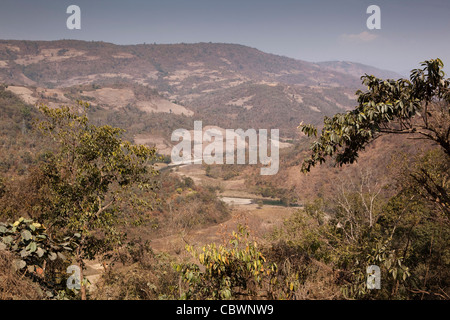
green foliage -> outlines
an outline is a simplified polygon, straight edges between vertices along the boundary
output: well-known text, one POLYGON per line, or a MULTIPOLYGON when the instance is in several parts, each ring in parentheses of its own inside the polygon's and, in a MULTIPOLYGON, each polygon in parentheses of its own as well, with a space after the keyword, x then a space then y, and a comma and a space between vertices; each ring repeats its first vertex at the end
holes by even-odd
POLYGON ((16 265, 18 269, 26 269, 30 273, 35 272, 36 268, 44 268, 44 262, 48 260, 53 261, 59 258, 64 260, 65 257, 62 253, 63 250, 72 250, 71 248, 63 247, 49 238, 46 232, 46 228, 41 224, 29 219, 20 218, 20 219, 10 224, 0 223, 0 234, 1 240, 0 245, 0 249, 9 250, 21 259, 16 261, 16 265))
MULTIPOLYGON (((448 299, 449 295, 450 250, 448 246, 450 231, 444 209, 445 203, 429 197, 430 193, 426 189, 428 185, 440 186, 440 193, 448 192, 447 178, 448 172, 445 153, 438 147, 414 158, 405 156, 404 160, 394 159, 390 174, 393 179, 392 184, 378 187, 386 191, 379 194, 372 184, 359 184, 354 181, 350 184, 336 185, 335 192, 327 195, 326 199, 317 199, 312 203, 306 204, 303 210, 298 210, 286 221, 284 225, 273 232, 271 240, 275 242, 292 256, 304 257, 303 270, 300 270, 300 286, 313 282, 317 286, 318 263, 323 263, 331 269, 329 286, 338 285, 343 298, 352 299, 448 299), (367 290, 367 267, 371 265, 378 265, 381 271, 381 290, 367 290), (422 181, 416 180, 416 174, 426 179, 422 181), (372 219, 368 219, 368 212, 372 212, 372 219), (372 202, 372 208, 366 205, 372 202)), ((316 288, 309 290, 315 292, 316 288)))
MULTIPOLYGON (((86 257, 91 258, 98 252, 106 250, 113 244, 121 241, 121 237, 114 227, 119 221, 120 208, 116 205, 124 196, 125 192, 135 185, 142 189, 149 189, 153 188, 151 177, 157 173, 148 163, 155 156, 155 150, 142 146, 133 145, 119 137, 123 130, 107 126, 98 127, 90 124, 86 114, 79 114, 68 107, 63 107, 52 109, 41 105, 40 109, 46 119, 39 123, 39 129, 52 137, 57 147, 57 152, 53 153, 42 165, 42 169, 47 179, 47 183, 52 195, 52 204, 42 218, 51 222, 54 227, 58 227, 71 233, 80 233, 80 249, 86 257), (95 230, 104 232, 104 237, 99 238, 94 235, 95 230)), ((88 105, 81 103, 79 107, 86 109, 88 105)))
MULTIPOLYGON (((413 138, 428 139, 439 147, 410 161, 407 154, 403 160, 397 159, 393 166, 397 171, 396 179, 397 190, 385 205, 369 195, 364 196, 363 191, 354 194, 344 191, 337 195, 337 207, 328 227, 317 227, 317 238, 334 249, 330 259, 340 270, 340 280, 344 295, 351 298, 423 297, 449 299, 447 279, 449 267, 447 256, 449 252, 443 244, 448 241, 449 203, 450 112, 449 107, 450 100, 449 79, 445 79, 442 60, 437 59, 423 62, 422 69, 411 70, 410 81, 404 79, 383 81, 372 76, 363 76, 363 83, 368 86, 369 92, 357 92, 359 105, 355 110, 324 119, 324 127, 318 140, 312 144, 312 156, 303 162, 302 171, 307 173, 315 164, 324 162, 328 156, 335 156, 335 162, 340 165, 354 162, 367 144, 382 134, 410 134, 413 138), (368 292, 364 284, 365 268, 370 264, 380 265, 383 282, 382 290, 368 292), (371 203, 378 203, 378 209, 369 210, 370 215, 369 226, 362 218, 367 210, 367 196, 371 203)), ((308 136, 317 136, 317 129, 310 125, 300 125, 301 130, 308 136)))
POLYGON ((265 257, 258 247, 257 242, 249 240, 249 234, 245 228, 240 227, 239 233, 233 232, 232 236, 227 246, 212 244, 202 247, 201 252, 197 252, 192 246, 187 246, 186 250, 192 254, 204 268, 203 272, 197 264, 175 264, 174 267, 181 275, 184 282, 188 287, 186 292, 181 295, 180 299, 236 299, 242 297, 259 297, 263 294, 270 295, 271 291, 270 287, 276 283, 274 276, 277 270, 276 264, 267 262, 265 257))
MULTIPOLYGON (((92 259, 98 254, 112 249, 124 240, 125 234, 117 229, 117 225, 131 218, 123 214, 122 208, 127 204, 145 205, 147 201, 139 201, 138 195, 144 191, 151 194, 155 187, 153 178, 157 173, 150 164, 155 155, 155 150, 142 145, 134 145, 119 138, 124 130, 107 125, 99 126, 91 124, 86 113, 89 105, 80 101, 77 110, 64 106, 52 109, 44 105, 39 106, 44 118, 38 124, 38 128, 44 135, 48 135, 54 141, 54 149, 40 166, 49 195, 49 201, 41 218, 51 224, 53 232, 63 234, 78 235, 77 245, 74 253, 80 268, 84 267, 84 259, 92 259), (137 188, 140 192, 133 189, 137 188)), ((81 292, 82 299, 86 299, 86 288, 82 285, 81 292)))
POLYGON ((304 283, 311 283, 315 278, 318 271, 316 265, 323 262, 331 269, 329 286, 338 285, 344 298, 349 299, 388 298, 392 296, 397 279, 403 285, 411 275, 409 268, 405 266, 405 258, 400 250, 394 246, 395 241, 391 238, 382 237, 382 233, 372 231, 371 236, 367 232, 361 234, 350 242, 343 236, 342 227, 333 220, 329 222, 324 222, 320 203, 308 204, 304 212, 300 210, 287 220, 283 228, 276 230, 272 236, 273 240, 283 241, 288 248, 306 258, 302 266, 300 286, 304 283), (367 290, 367 267, 371 265, 376 265, 380 267, 382 274, 382 290, 367 290))

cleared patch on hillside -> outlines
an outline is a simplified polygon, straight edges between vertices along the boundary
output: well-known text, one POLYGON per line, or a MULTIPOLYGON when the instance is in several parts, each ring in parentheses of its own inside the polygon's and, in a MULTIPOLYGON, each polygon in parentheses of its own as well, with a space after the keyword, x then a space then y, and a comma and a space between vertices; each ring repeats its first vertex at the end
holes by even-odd
POLYGON ((76 57, 83 56, 88 60, 94 60, 99 57, 86 56, 85 57, 86 52, 84 51, 72 49, 56 48, 55 49, 42 49, 39 54, 35 55, 26 55, 21 58, 15 60, 16 63, 25 66, 43 61, 54 62, 62 61, 68 59, 76 57))
POLYGON ((252 96, 243 97, 229 101, 227 104, 230 105, 242 107, 247 109, 247 110, 252 108, 253 106, 247 103, 252 99, 253 99, 255 95, 250 95, 252 96))
POLYGON ((19 86, 8 86, 7 90, 9 90, 20 97, 25 103, 30 104, 34 104, 37 102, 38 98, 34 97, 33 94, 34 92, 31 90, 25 87, 19 86))
POLYGON ((308 106, 310 110, 311 108, 311 110, 316 112, 320 112, 322 111, 315 106, 308 106))
POLYGON ((14 45, 8 44, 0 44, 0 50, 9 49, 7 50, 13 51, 17 53, 20 52, 20 47, 14 45))
POLYGON ((147 134, 139 134, 134 137, 134 143, 137 144, 146 145, 150 147, 156 147, 157 151, 157 153, 164 155, 170 155, 172 149, 172 145, 167 142, 163 137, 157 135, 147 134))
POLYGON ((64 94, 64 91, 60 89, 51 89, 37 88, 36 91, 37 96, 44 99, 56 99, 59 101, 63 103, 70 102, 70 98, 69 100, 64 94))
POLYGON ((104 88, 93 91, 86 91, 82 94, 93 98, 96 100, 91 104, 98 105, 109 106, 116 109, 122 108, 128 105, 132 105, 135 106, 142 111, 149 113, 170 113, 178 115, 183 114, 187 116, 192 116, 194 112, 180 105, 175 104, 163 98, 156 96, 152 97, 148 100, 138 100, 135 95, 132 89, 128 88, 119 89, 113 88, 104 88))
POLYGON ((297 94, 293 94, 292 96, 295 101, 299 103, 303 103, 303 97, 301 95, 297 94))
POLYGON ((154 112, 157 113, 161 112, 164 113, 168 113, 180 115, 183 114, 187 116, 191 116, 195 113, 180 105, 175 104, 165 99, 159 98, 155 98, 149 101, 140 101, 136 102, 136 106, 141 110, 150 113, 154 112))
POLYGON ((355 100, 356 101, 358 97, 358 96, 354 94, 350 94, 346 92, 343 93, 351 100, 355 100))
POLYGON ((124 52, 121 53, 117 53, 119 54, 112 55, 112 57, 122 59, 128 59, 136 57, 132 54, 124 52))
POLYGON ((120 108, 132 103, 135 101, 135 96, 132 90, 127 88, 123 89, 106 88, 102 88, 94 91, 85 92, 82 94, 95 98, 96 102, 95 104, 104 104, 118 108, 120 108))

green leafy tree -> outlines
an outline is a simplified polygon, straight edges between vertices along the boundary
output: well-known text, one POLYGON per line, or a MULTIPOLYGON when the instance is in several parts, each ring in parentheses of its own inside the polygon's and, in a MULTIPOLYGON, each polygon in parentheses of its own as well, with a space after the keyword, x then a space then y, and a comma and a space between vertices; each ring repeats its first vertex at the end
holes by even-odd
MULTIPOLYGON (((50 108, 44 105, 39 107, 44 117, 37 125, 42 133, 51 137, 54 143, 53 149, 40 167, 46 178, 47 189, 51 196, 51 202, 41 218, 46 221, 50 229, 78 236, 74 253, 77 262, 82 272, 85 259, 91 259, 96 255, 111 249, 123 242, 124 234, 118 231, 117 225, 126 218, 123 209, 126 203, 137 203, 142 204, 143 200, 133 197, 139 190, 153 190, 154 186, 152 178, 157 173, 150 164, 155 156, 155 149, 140 145, 134 145, 119 138, 124 130, 106 125, 97 126, 90 123, 87 114, 88 104, 81 102, 75 109, 65 106, 57 108, 50 108)), ((81 288, 81 298, 86 300, 86 289, 83 281, 81 288)))
POLYGON ((395 188, 399 192, 390 199, 385 211, 385 216, 382 222, 383 226, 394 224, 398 227, 393 234, 395 246, 402 251, 405 258, 405 263, 409 266, 412 275, 408 290, 413 299, 449 299, 450 295, 449 275, 450 271, 450 250, 448 246, 450 234, 448 212, 450 188, 450 163, 447 156, 442 149, 436 148, 414 157, 404 154, 395 159, 391 171, 395 181, 395 188))
MULTIPOLYGON (((362 83, 368 87, 368 92, 357 91, 359 105, 355 109, 342 114, 336 114, 332 118, 326 117, 320 137, 311 145, 312 155, 302 163, 302 171, 307 172, 318 163, 325 163, 327 156, 335 157, 336 164, 340 165, 354 162, 357 158, 359 152, 365 148, 367 144, 383 134, 409 134, 419 139, 428 139, 439 145, 443 150, 450 157, 450 115, 449 111, 450 93, 449 85, 450 80, 445 78, 442 61, 438 59, 422 62, 422 69, 415 69, 411 71, 410 80, 403 79, 395 80, 382 80, 370 75, 362 76, 362 83)), ((317 136, 318 132, 316 126, 300 124, 299 129, 308 136, 317 136)))
MULTIPOLYGON (((444 244, 448 238, 449 207, 450 119, 450 80, 445 78, 442 60, 436 59, 421 63, 422 69, 412 70, 410 80, 383 80, 366 75, 361 78, 369 90, 365 92, 357 91, 359 105, 354 110, 325 119, 321 134, 311 147, 312 155, 302 163, 302 172, 309 172, 312 167, 331 158, 339 165, 356 162, 359 153, 372 141, 384 134, 402 134, 414 139, 425 139, 438 146, 414 160, 407 154, 404 161, 396 161, 394 165, 398 171, 398 176, 394 178, 396 184, 395 195, 384 205, 366 192, 349 193, 349 189, 345 188, 341 198, 337 197, 337 206, 325 233, 319 233, 319 238, 333 247, 338 254, 330 259, 339 267, 344 284, 343 288, 346 297, 422 297, 426 296, 448 298, 447 272, 448 268, 448 253, 444 244), (365 269, 368 264, 380 265, 383 279, 389 279, 381 291, 376 294, 367 295, 364 282, 366 276, 365 269), (369 216, 369 224, 356 218, 369 216), (365 204, 374 202, 373 211, 365 204)), ((300 129, 308 136, 317 136, 318 129, 311 125, 300 125, 300 129)))

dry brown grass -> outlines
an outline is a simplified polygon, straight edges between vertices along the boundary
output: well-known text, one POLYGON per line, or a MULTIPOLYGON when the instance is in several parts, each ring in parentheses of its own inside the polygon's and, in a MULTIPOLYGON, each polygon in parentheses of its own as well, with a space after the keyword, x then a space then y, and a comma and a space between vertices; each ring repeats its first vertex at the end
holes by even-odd
POLYGON ((39 287, 30 280, 19 274, 14 270, 13 264, 14 260, 12 255, 6 251, 0 250, 0 300, 39 300, 43 298, 43 294, 39 287))
POLYGON ((313 260, 311 265, 312 273, 302 285, 300 285, 295 294, 297 300, 339 300, 343 299, 342 293, 336 281, 336 275, 331 268, 327 265, 321 262, 313 260))

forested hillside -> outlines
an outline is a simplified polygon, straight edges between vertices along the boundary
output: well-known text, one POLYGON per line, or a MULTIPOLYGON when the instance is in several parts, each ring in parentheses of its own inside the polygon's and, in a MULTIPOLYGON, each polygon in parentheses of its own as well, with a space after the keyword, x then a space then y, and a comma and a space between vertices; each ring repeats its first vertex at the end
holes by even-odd
POLYGON ((0 182, 0 299, 238 299, 403 299, 450 299, 449 196, 450 81, 442 71, 444 63, 438 59, 426 61, 412 71, 409 79, 383 79, 394 74, 357 64, 332 62, 317 64, 271 55, 244 46, 206 43, 196 44, 119 46, 101 42, 63 41, 0 41, 0 182), (202 120, 204 125, 225 128, 281 129, 280 172, 271 176, 260 176, 259 165, 170 165, 171 133, 178 128, 192 130, 194 120, 202 120), (373 266, 379 267, 381 285, 368 281, 373 266))

